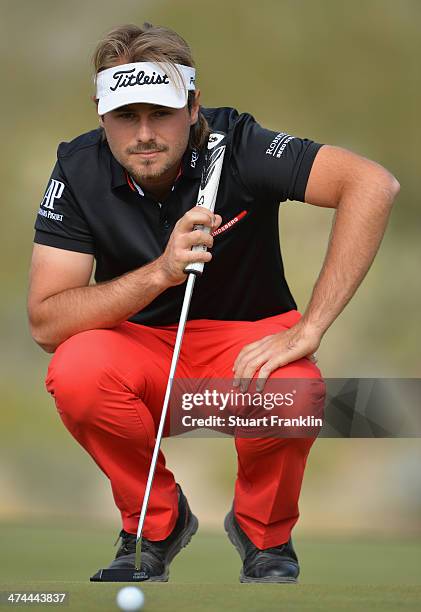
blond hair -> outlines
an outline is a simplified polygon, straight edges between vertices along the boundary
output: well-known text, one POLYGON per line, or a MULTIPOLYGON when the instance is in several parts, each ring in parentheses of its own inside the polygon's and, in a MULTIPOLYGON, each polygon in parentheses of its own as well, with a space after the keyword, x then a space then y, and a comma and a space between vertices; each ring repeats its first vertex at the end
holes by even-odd
MULTIPOLYGON (((195 65, 189 45, 179 34, 169 28, 158 26, 145 22, 142 27, 131 24, 117 27, 108 32, 98 43, 93 55, 93 63, 96 74, 119 63, 130 63, 143 61, 166 62, 173 65, 175 70, 175 64, 179 64, 194 67, 195 65)), ((201 111, 199 111, 198 120, 190 129, 189 145, 193 148, 200 149, 205 145, 210 130, 207 122, 201 111)), ((187 104, 190 113, 195 95, 195 91, 189 91, 187 104)))

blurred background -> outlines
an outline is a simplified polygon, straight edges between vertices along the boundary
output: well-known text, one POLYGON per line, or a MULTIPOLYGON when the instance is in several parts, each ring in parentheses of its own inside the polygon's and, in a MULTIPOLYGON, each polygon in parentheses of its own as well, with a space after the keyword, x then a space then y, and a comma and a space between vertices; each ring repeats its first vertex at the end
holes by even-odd
MULTIPOLYGON (((108 530, 110 545, 120 525, 107 480, 66 431, 43 384, 50 357, 31 340, 26 317, 26 295, 35 216, 55 160, 57 145, 97 126, 97 117, 90 97, 93 92, 90 58, 98 39, 114 25, 147 21, 173 27, 191 44, 197 65, 203 106, 230 106, 252 113, 264 126, 321 142, 346 147, 387 167, 401 182, 401 191, 379 254, 356 296, 327 333, 318 354, 320 368, 326 377, 419 377, 421 368, 420 337, 420 272, 419 154, 416 148, 421 140, 419 114, 421 85, 419 75, 421 8, 419 0, 266 0, 255 2, 213 0, 212 5, 191 0, 111 1, 0 0, 0 48, 2 60, 1 133, 3 140, 1 160, 3 222, 0 226, 2 299, 1 306, 0 524, 100 524, 108 530)), ((310 455, 301 498, 301 517, 295 531, 301 537, 365 534, 381 538, 421 538, 421 444, 419 439, 337 440, 319 440, 310 455)), ((232 440, 174 439, 164 441, 168 463, 185 489, 204 529, 222 531, 222 520, 231 503, 236 466, 232 440)), ((304 310, 324 258, 333 212, 293 201, 280 206, 281 238, 287 278, 300 310, 304 310)))

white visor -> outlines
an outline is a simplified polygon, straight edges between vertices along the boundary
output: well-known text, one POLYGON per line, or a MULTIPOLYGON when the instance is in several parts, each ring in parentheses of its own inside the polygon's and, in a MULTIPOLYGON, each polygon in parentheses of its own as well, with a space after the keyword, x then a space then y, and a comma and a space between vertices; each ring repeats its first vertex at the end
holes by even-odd
POLYGON ((98 114, 102 115, 122 106, 135 103, 147 103, 176 108, 182 108, 187 104, 188 90, 195 90, 195 68, 178 64, 172 65, 168 63, 139 62, 120 65, 99 72, 96 77, 96 97, 99 101, 98 106, 98 114))

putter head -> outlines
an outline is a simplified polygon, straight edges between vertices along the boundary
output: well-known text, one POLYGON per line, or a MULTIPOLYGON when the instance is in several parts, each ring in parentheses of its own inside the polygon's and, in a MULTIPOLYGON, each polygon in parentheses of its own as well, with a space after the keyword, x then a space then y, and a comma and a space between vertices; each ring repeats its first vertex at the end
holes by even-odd
POLYGON ((145 571, 127 568, 121 568, 117 569, 101 569, 89 579, 92 582, 141 582, 145 581, 149 579, 149 575, 145 571))

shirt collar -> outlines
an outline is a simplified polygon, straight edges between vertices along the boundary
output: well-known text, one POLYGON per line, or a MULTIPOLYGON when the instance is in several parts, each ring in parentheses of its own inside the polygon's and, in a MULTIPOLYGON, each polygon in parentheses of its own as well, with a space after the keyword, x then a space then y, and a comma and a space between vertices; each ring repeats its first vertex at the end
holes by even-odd
POLYGON ((141 196, 145 196, 145 194, 142 188, 136 182, 132 176, 127 173, 127 171, 125 171, 127 183, 132 191, 137 191, 141 196))

